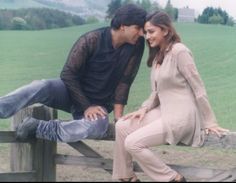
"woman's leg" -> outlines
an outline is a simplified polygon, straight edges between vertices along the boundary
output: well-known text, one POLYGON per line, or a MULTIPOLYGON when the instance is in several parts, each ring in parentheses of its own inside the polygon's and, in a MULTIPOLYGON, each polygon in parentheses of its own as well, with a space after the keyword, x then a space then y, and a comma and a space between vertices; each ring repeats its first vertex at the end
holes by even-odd
POLYGON ((178 175, 176 171, 173 170, 162 161, 158 155, 159 154, 155 154, 148 148, 151 147, 166 144, 166 140, 167 132, 164 127, 163 122, 160 118, 151 123, 139 129, 128 136, 125 141, 125 147, 128 152, 135 158, 142 169, 147 175, 155 181, 167 182, 172 180, 178 175))
POLYGON ((129 152, 126 151, 124 142, 127 136, 138 129, 146 125, 155 119, 159 118, 160 117, 160 113, 159 109, 155 109, 146 114, 145 119, 144 117, 145 122, 138 123, 136 119, 132 121, 128 120, 124 121, 120 120, 116 123, 116 135, 114 147, 113 170, 113 179, 126 179, 135 176, 133 169, 132 158, 129 152))

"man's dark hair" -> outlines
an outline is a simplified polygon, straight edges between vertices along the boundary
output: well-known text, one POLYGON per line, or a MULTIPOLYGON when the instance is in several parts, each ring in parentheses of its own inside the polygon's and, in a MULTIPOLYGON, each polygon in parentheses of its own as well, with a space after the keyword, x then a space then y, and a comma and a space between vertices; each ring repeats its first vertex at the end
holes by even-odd
POLYGON ((123 6, 118 9, 117 10, 111 22, 111 27, 116 30, 120 28, 121 25, 125 25, 128 26, 133 25, 137 25, 141 27, 143 27, 145 22, 146 14, 147 14, 145 10, 142 8, 134 4, 128 4, 123 6))

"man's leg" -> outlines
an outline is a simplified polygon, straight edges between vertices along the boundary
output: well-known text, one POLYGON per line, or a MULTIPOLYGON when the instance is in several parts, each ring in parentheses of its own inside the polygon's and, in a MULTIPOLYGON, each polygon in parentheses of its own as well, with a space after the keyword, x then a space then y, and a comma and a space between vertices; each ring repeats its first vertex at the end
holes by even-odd
MULTIPOLYGON (((74 142, 82 139, 89 138, 95 139, 102 138, 105 134, 107 130, 108 126, 108 116, 104 119, 99 119, 95 121, 89 121, 79 117, 83 119, 68 121, 70 122, 64 122, 57 120, 53 120, 47 121, 39 120, 32 118, 26 118, 23 123, 18 126, 17 131, 17 138, 22 139, 22 140, 31 136, 32 137, 36 135, 36 137, 55 141, 68 142, 74 142)), ((54 108, 70 112, 72 107, 71 101, 66 88, 63 82, 59 79, 53 79, 51 80, 43 80, 35 81, 28 85, 22 87, 4 97, 0 97, 0 118, 7 117, 12 115, 21 109, 29 105, 36 103, 41 103, 54 108)))
POLYGON ((67 122, 58 120, 52 120, 48 121, 40 120, 33 118, 26 118, 20 126, 18 127, 17 132, 17 138, 21 140, 24 140, 28 138, 36 137, 41 139, 45 139, 60 142, 74 142, 79 141, 85 139, 99 139, 105 136, 108 128, 109 121, 108 116, 105 118, 100 118, 96 121, 92 121, 86 120, 83 118, 76 120, 72 120, 67 122))
POLYGON ((7 118, 13 115, 21 109, 35 103, 41 103, 54 108, 60 109, 65 111, 70 112, 71 108, 71 102, 66 88, 62 80, 58 79, 51 79, 49 80, 37 80, 14 91, 5 96, 1 97, 0 98, 0 118, 7 118))

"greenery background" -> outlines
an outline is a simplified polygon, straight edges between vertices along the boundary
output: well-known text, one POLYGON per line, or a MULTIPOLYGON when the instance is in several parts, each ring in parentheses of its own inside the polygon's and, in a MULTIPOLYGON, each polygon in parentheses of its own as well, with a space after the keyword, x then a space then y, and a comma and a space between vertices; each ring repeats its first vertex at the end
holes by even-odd
MULTIPOLYGON (((0 96, 2 96, 15 89, 34 80, 40 79, 55 78, 59 76, 68 54, 73 44, 78 38, 82 34, 90 30, 100 27, 108 25, 103 23, 86 25, 67 28, 38 31, 0 31, 0 96)), ((176 23, 175 25, 177 30, 181 36, 183 41, 192 51, 197 66, 205 84, 212 107, 215 112, 220 125, 231 130, 236 130, 236 114, 234 110, 236 107, 235 97, 236 93, 236 84, 235 80, 236 76, 236 51, 235 47, 236 43, 236 28, 218 25, 209 25, 185 23, 176 23)), ((132 86, 126 112, 130 112, 138 108, 143 101, 149 96, 150 92, 149 70, 146 65, 147 51, 146 49, 139 72, 132 86)), ((9 130, 9 119, 0 119, 0 130, 9 130)), ((64 119, 72 118, 68 113, 60 112, 59 118, 64 119)))

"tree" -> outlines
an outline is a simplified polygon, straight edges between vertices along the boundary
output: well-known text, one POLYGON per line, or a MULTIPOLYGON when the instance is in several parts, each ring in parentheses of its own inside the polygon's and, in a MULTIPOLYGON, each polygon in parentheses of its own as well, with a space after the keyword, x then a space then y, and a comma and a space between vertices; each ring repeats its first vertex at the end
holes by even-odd
POLYGON ((107 18, 112 18, 115 13, 116 10, 121 7, 122 3, 122 0, 112 0, 108 5, 108 9, 106 13, 107 13, 107 18))
POLYGON ((154 1, 151 5, 151 9, 149 10, 153 11, 156 11, 161 10, 161 7, 158 2, 154 1))
POLYGON ((208 7, 204 9, 202 15, 201 14, 198 18, 198 22, 200 23, 209 24, 207 23, 212 24, 219 24, 228 25, 232 25, 231 18, 231 20, 229 20, 229 16, 228 13, 220 8, 217 9, 212 7, 208 7))
POLYGON ((234 20, 233 17, 229 17, 227 22, 226 25, 233 26, 234 26, 235 22, 234 24, 234 20))
POLYGON ((224 20, 222 17, 223 16, 218 15, 220 14, 216 15, 214 14, 213 16, 209 17, 208 23, 209 22, 211 24, 223 24, 224 20))
POLYGON ((146 10, 146 11, 150 11, 152 6, 151 2, 149 1, 151 0, 142 0, 140 4, 140 6, 146 10))
POLYGON ((12 28, 15 30, 22 30, 26 29, 27 25, 27 23, 23 18, 19 17, 14 17, 11 22, 12 22, 12 28))
POLYGON ((95 17, 97 16, 89 16, 86 21, 87 24, 97 23, 100 21, 95 17))
POLYGON ((132 0, 123 0, 122 5, 131 4, 131 3, 134 4, 134 1, 132 0))
POLYGON ((171 3, 171 0, 168 0, 165 8, 165 12, 169 15, 173 22, 174 21, 175 21, 177 17, 176 18, 177 11, 176 13, 177 9, 174 8, 171 3))

